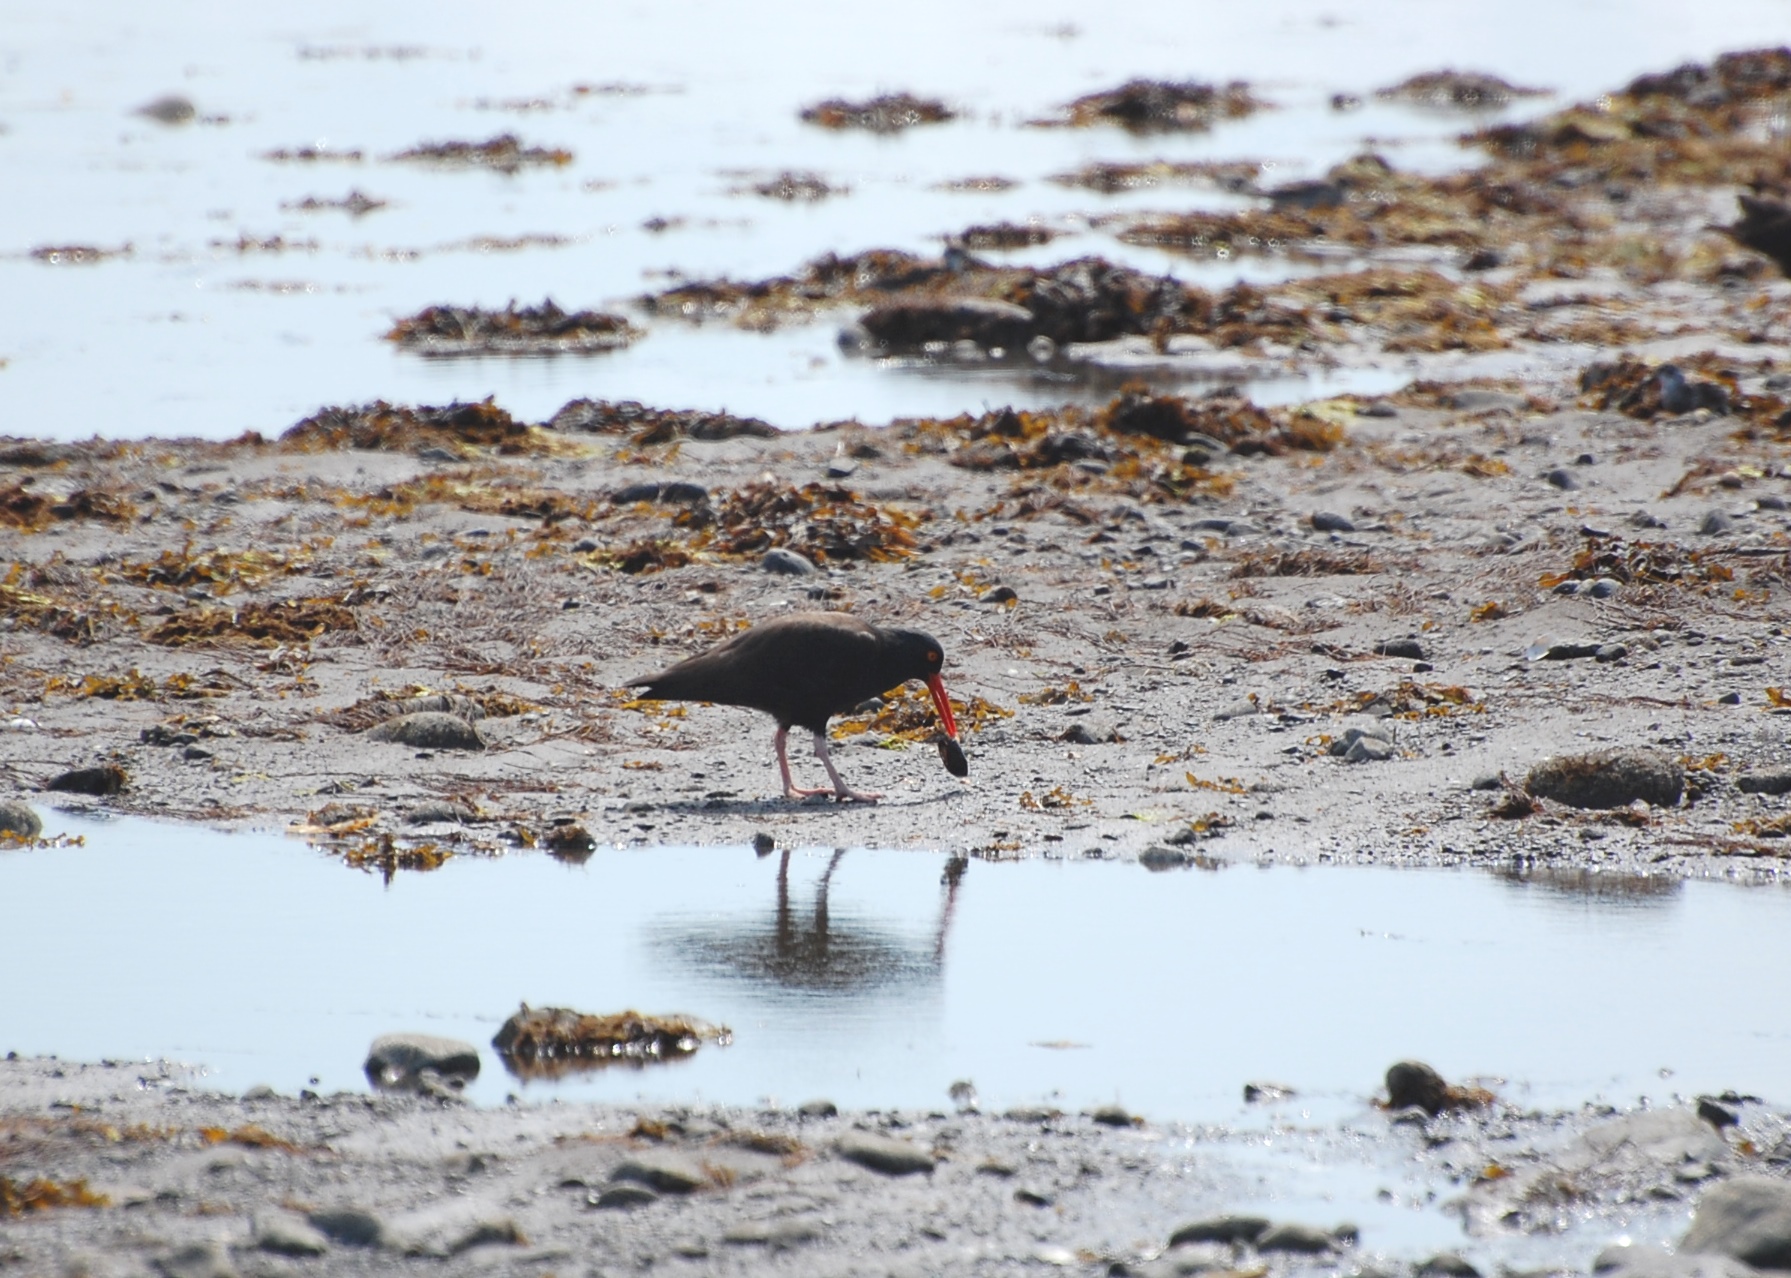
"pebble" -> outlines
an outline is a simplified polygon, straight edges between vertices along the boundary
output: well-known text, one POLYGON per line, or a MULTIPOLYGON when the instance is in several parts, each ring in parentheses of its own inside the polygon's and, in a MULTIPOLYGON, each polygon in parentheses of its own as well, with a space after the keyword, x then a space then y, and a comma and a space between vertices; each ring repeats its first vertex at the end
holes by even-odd
POLYGON ((224 1244, 216 1240, 208 1240, 184 1245, 155 1260, 156 1269, 167 1278, 238 1278, 238 1273, 224 1244))
POLYGON ((762 1245, 773 1251, 785 1250, 823 1237, 822 1225, 815 1220, 795 1219, 776 1222, 749 1222, 729 1228, 722 1236, 724 1242, 737 1245, 762 1245))
POLYGON ((179 94, 166 94, 158 97, 136 108, 134 113, 167 125, 180 125, 189 123, 196 119, 198 114, 197 107, 189 98, 179 94))
POLYGON ((373 726, 364 734, 371 740, 390 742, 420 749, 484 750, 485 743, 474 726, 459 716, 443 711, 424 711, 400 716, 373 726))
POLYGON ((1143 850, 1138 857, 1139 864, 1149 871, 1158 872, 1185 867, 1192 859, 1189 853, 1179 848, 1157 845, 1153 845, 1143 850))
POLYGON ((1529 794, 1580 808, 1607 809, 1622 807, 1638 799, 1660 807, 1677 806, 1684 792, 1684 768, 1670 755, 1648 748, 1617 748, 1548 759, 1532 768, 1523 783, 1529 794))
POLYGON ((479 1051, 475 1045, 448 1037, 408 1033, 396 1033, 380 1036, 371 1046, 362 1069, 377 1088, 411 1089, 419 1086, 425 1071, 437 1076, 469 1079, 477 1077, 480 1071, 479 1051))
POLYGON ((814 563, 800 553, 780 547, 766 551, 761 560, 761 565, 764 570, 776 574, 804 577, 815 575, 818 571, 814 563))
POLYGON ((1419 1061, 1403 1061, 1396 1063, 1387 1070, 1385 1079, 1390 1109, 1401 1110, 1415 1107, 1432 1116, 1440 1114, 1449 1104, 1449 1088, 1445 1080, 1433 1067, 1419 1061))
POLYGON ((1016 604, 1020 601, 1017 593, 1012 587, 1005 585, 998 585, 983 593, 980 597, 980 602, 999 605, 1016 604))
POLYGON ((1374 646, 1375 655, 1415 660, 1424 660, 1427 655, 1420 641, 1412 637, 1400 637, 1380 641, 1374 646))
POLYGON ((1504 412, 1516 414, 1526 410, 1529 404, 1523 395, 1484 389, 1469 388, 1455 392, 1448 396, 1446 401, 1449 407, 1461 412, 1478 413, 1504 412))
POLYGON ((1582 593, 1597 599, 1603 599, 1615 596, 1620 588, 1620 583, 1610 578, 1598 578, 1583 587, 1582 593))
POLYGON ((1393 744, 1377 737, 1364 734, 1360 736, 1348 746, 1342 757, 1345 763, 1358 763, 1389 760, 1395 756, 1396 750, 1393 744))
POLYGON ((1254 715, 1260 713, 1260 707, 1255 700, 1247 698, 1233 703, 1217 712, 1214 716, 1215 720, 1222 721, 1254 715))
POLYGON ((45 783, 43 788, 48 791, 76 793, 100 797, 118 794, 129 785, 128 773, 113 764, 64 771, 45 783))
POLYGON ((1710 509, 1704 516, 1699 525, 1699 532, 1707 537, 1729 533, 1734 527, 1734 521, 1728 513, 1719 509, 1710 509))
POLYGON ((611 1175, 611 1180, 619 1182, 629 1181, 645 1185, 662 1193, 689 1194, 705 1184, 705 1177, 700 1168, 682 1160, 666 1156, 648 1156, 628 1160, 618 1165, 611 1175))
POLYGON ((796 1109, 799 1116, 807 1118, 825 1119, 837 1117, 839 1112, 837 1105, 830 1100, 819 1098, 804 1103, 796 1109))
POLYGON ((443 1258, 458 1255, 475 1247, 497 1244, 519 1244, 525 1240, 513 1218, 490 1204, 473 1201, 458 1200, 424 1208, 393 1219, 386 1228, 386 1244, 408 1256, 443 1258))
POLYGON ((1310 525, 1314 530, 1322 532, 1337 532, 1344 533, 1356 531, 1356 526, 1349 518, 1339 513, 1328 511, 1316 511, 1309 518, 1310 525))
POLYGON ((613 1186, 588 1199, 592 1207, 608 1210, 626 1210, 659 1202, 660 1195, 644 1185, 626 1183, 613 1186))
POLYGON ((610 502, 617 504, 631 504, 644 501, 668 504, 695 505, 706 502, 709 497, 708 490, 701 485, 682 481, 660 482, 648 481, 625 486, 611 493, 610 502))
POLYGON ((1736 779, 1736 788, 1742 792, 1775 795, 1791 793, 1791 768, 1755 770, 1743 774, 1736 779))
MULTIPOLYGON (((1345 729, 1342 735, 1334 739, 1328 746, 1328 754, 1346 759, 1359 742, 1365 739, 1373 740, 1388 748, 1388 754, 1379 757, 1391 757, 1393 744, 1390 728, 1378 723, 1362 726, 1353 726, 1345 729)), ((1359 757, 1351 761, 1362 761, 1359 757)))
POLYGON ((1419 1278, 1480 1278, 1480 1271, 1470 1262, 1456 1252, 1443 1252, 1432 1256, 1420 1263, 1413 1271, 1419 1278))
POLYGON ((465 803, 445 799, 423 801, 410 809, 403 815, 407 824, 462 823, 474 815, 465 803))
POLYGON ((253 1216, 251 1224, 251 1246, 260 1250, 288 1256, 315 1256, 324 1254, 329 1248, 328 1240, 322 1232, 302 1218, 289 1212, 272 1212, 253 1216))
POLYGON ((1246 1103, 1270 1103, 1292 1098, 1297 1094, 1295 1089, 1290 1085, 1272 1082, 1246 1082, 1243 1089, 1243 1098, 1246 1103))
POLYGON ((1787 499, 1777 494, 1762 494, 1755 499, 1755 506, 1758 510, 1778 512, 1783 512, 1791 508, 1791 503, 1787 503, 1787 499))
POLYGON ((1256 1247, 1262 1252, 1283 1252, 1314 1255, 1332 1251, 1336 1245, 1336 1239, 1327 1231, 1311 1226, 1293 1223, 1275 1225, 1256 1239, 1256 1247))
POLYGON ((1593 655, 1597 662, 1607 664, 1623 660, 1629 656, 1629 648, 1625 643, 1616 642, 1601 645, 1597 648, 1593 655))
POLYGON ((42 820, 29 805, 16 800, 0 801, 0 832, 23 839, 35 839, 42 833, 42 820))
POLYGON ((1728 1256, 1759 1268, 1791 1269, 1791 1184, 1761 1176, 1741 1176, 1720 1184, 1703 1193, 1696 1204, 1692 1224, 1680 1242, 1680 1253, 1710 1253, 1728 1256))
POLYGON ((1142 1120, 1118 1105, 1107 1105, 1094 1110, 1090 1116, 1092 1121, 1101 1125, 1117 1127, 1142 1126, 1142 1120))
POLYGON ((1253 1243, 1271 1228, 1272 1222, 1264 1217, 1245 1215, 1226 1215, 1199 1220, 1179 1227, 1171 1234, 1167 1245, 1171 1249, 1195 1243, 1215 1243, 1229 1245, 1241 1243, 1253 1243))
POLYGON ((1607 1247, 1594 1258, 1592 1272, 1600 1278, 1755 1278, 1758 1270, 1727 1255, 1670 1252, 1658 1246, 1617 1244, 1607 1247))
POLYGON ((1581 486, 1577 477, 1569 470, 1557 467, 1543 473, 1542 478, 1553 487, 1563 491, 1571 491, 1578 490, 1581 486))
POLYGON ((1470 783, 1470 789, 1476 791, 1496 791, 1502 789, 1504 785, 1504 777, 1498 773, 1487 773, 1476 776, 1470 783))
POLYGON ((1569 660, 1593 657, 1599 649, 1600 645, 1589 643, 1563 643, 1549 646, 1542 654, 1542 659, 1552 661, 1569 660))
POLYGON ((310 1212, 306 1218, 308 1224, 332 1241, 349 1246, 372 1247, 381 1245, 387 1235, 384 1222, 377 1216, 365 1209, 351 1208, 326 1209, 310 1212))
POLYGON ((924 1172, 931 1173, 937 1164, 931 1153, 909 1142, 862 1132, 852 1132, 841 1138, 837 1147, 841 1157, 858 1165, 889 1175, 901 1175, 924 1172))

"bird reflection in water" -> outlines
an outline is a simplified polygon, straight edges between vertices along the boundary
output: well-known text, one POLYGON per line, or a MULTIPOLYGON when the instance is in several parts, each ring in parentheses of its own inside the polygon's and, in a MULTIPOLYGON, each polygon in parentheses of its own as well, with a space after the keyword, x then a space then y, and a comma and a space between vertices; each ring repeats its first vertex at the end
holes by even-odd
POLYGON ((896 921, 879 921, 855 909, 835 917, 829 899, 833 878, 848 854, 845 849, 834 850, 815 884, 812 908, 805 908, 793 900, 790 879, 791 850, 779 851, 774 908, 769 914, 675 919, 655 928, 655 945, 681 964, 778 991, 821 997, 862 996, 896 988, 938 984, 958 892, 968 863, 964 858, 952 858, 944 869, 939 913, 928 930, 904 929, 896 921))

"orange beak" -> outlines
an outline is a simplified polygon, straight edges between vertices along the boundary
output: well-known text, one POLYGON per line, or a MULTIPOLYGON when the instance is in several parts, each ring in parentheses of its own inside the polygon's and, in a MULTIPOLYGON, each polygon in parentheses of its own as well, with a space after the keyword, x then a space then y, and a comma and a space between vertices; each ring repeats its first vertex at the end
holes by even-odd
POLYGON ((942 679, 937 674, 927 677, 926 682, 937 712, 945 728, 947 735, 956 741, 958 734, 956 723, 942 679))

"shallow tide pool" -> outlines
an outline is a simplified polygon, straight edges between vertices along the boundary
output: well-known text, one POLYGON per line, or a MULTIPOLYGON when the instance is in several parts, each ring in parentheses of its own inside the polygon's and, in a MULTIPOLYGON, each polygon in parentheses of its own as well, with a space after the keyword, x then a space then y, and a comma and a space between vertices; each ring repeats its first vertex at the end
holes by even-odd
POLYGON ((126 819, 101 823, 48 812, 48 832, 83 835, 84 845, 0 851, 0 890, 12 976, 0 990, 0 1049, 84 1059, 165 1057, 204 1066, 208 1087, 366 1089, 360 1066, 373 1037, 400 1029, 450 1035, 480 1044, 485 1067, 469 1091, 477 1101, 636 1098, 794 1104, 823 1095, 843 1106, 942 1108, 954 1081, 972 1080, 986 1109, 1044 1102, 1072 1109, 1115 1101, 1159 1120, 1232 1121, 1247 1081, 1291 1084, 1313 1117, 1359 1114, 1392 1060, 1417 1056, 1452 1078, 1479 1077, 1519 1104, 1567 1107, 1736 1089, 1774 1098, 1791 1092, 1791 895, 1780 889, 1599 878, 1507 878, 1476 872, 1317 867, 1149 873, 1136 865, 1079 861, 971 862, 953 887, 944 855, 919 851, 805 849, 759 857, 744 847, 602 849, 576 867, 533 853, 495 860, 465 858, 385 883, 279 834, 232 835, 126 819), (734 1041, 674 1064, 597 1070, 552 1083, 511 1078, 488 1042, 519 1003, 594 1011, 684 1012, 732 1028, 734 1041))

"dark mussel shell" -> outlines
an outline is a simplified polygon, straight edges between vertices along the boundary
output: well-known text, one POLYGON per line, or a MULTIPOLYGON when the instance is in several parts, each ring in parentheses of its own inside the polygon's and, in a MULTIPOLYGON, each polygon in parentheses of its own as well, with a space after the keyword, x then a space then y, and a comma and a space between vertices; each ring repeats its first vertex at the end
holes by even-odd
POLYGON ((960 778, 967 777, 969 769, 968 759, 959 742, 951 737, 940 736, 937 743, 941 760, 948 771, 953 775, 960 778))

